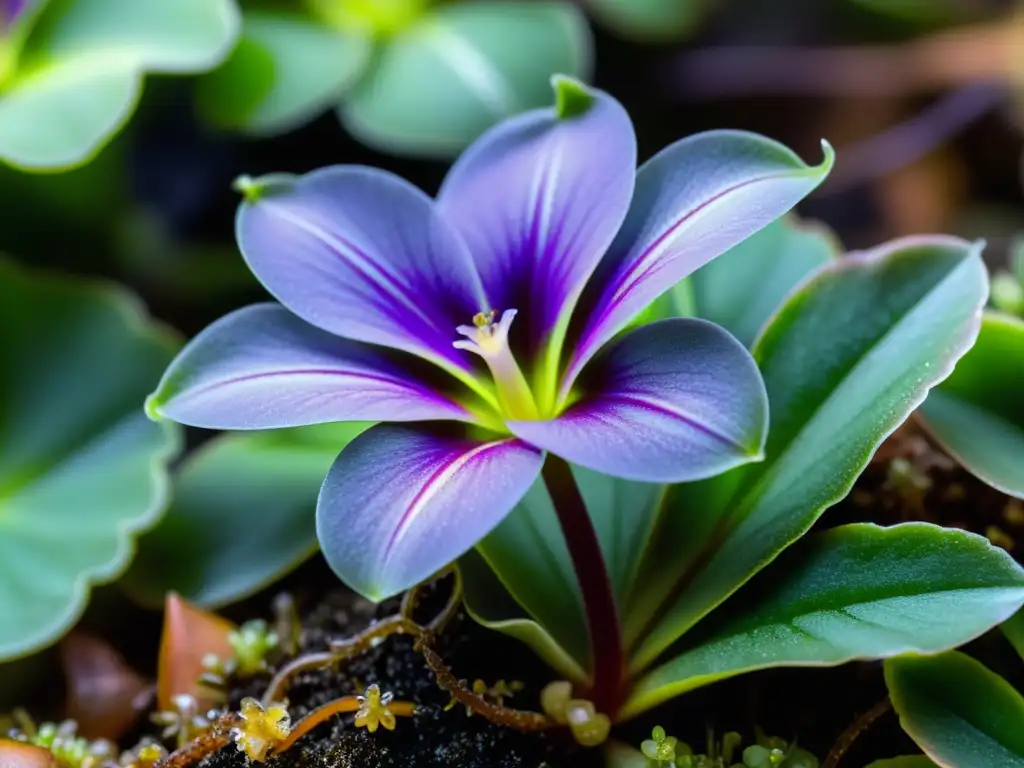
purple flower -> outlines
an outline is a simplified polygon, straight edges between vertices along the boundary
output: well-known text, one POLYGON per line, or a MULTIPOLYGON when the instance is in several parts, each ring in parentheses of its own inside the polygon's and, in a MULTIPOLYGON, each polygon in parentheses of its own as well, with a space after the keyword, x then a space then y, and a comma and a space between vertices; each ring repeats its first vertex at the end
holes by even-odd
POLYGON ((755 363, 741 345, 719 327, 696 319, 672 319, 628 330, 633 317, 683 277, 786 212, 824 178, 832 160, 810 169, 785 147, 753 134, 727 131, 700 134, 670 146, 636 172, 636 145, 631 122, 617 100, 565 78, 555 78, 559 106, 510 119, 489 131, 453 166, 436 200, 388 172, 363 167, 333 166, 298 177, 280 175, 245 181, 236 234, 247 264, 279 303, 251 306, 224 317, 194 339, 174 362, 148 404, 151 414, 210 429, 264 429, 348 420, 383 422, 364 432, 342 451, 323 484, 317 510, 318 533, 326 557, 343 581, 378 600, 426 578, 476 544, 505 517, 536 479, 547 451, 596 471, 641 481, 676 482, 704 478, 760 457, 767 426, 767 398, 755 363))

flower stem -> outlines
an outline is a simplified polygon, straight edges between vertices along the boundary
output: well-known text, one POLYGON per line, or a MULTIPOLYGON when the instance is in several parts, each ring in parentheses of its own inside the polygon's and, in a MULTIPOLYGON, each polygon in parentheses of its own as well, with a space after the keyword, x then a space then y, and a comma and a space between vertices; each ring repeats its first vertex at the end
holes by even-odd
POLYGON ((581 591, 588 625, 593 671, 593 680, 590 698, 597 711, 613 718, 620 704, 625 664, 619 618, 611 581, 594 527, 568 463, 549 453, 541 473, 553 503, 570 555, 581 591))

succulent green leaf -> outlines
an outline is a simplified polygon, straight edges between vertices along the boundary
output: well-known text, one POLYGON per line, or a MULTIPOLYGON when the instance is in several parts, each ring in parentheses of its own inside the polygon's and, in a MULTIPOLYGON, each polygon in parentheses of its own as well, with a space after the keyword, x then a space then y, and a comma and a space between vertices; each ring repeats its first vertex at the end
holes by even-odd
POLYGON ((112 581, 124 571, 133 555, 135 536, 155 522, 166 506, 168 490, 167 464, 180 447, 180 427, 154 423, 146 418, 141 405, 172 358, 177 344, 168 333, 150 323, 135 300, 119 289, 25 272, 9 263, 0 261, 0 467, 0 592, 0 660, 21 656, 57 640, 77 619, 86 605, 91 585, 112 581))
POLYGON ((1016 614, 1001 625, 1002 631, 1024 661, 1024 609, 1016 614))
POLYGON ((626 640, 633 646, 632 670, 641 670, 808 529, 827 507, 844 497, 880 443, 921 403, 930 388, 945 378, 976 338, 988 280, 980 255, 981 245, 940 237, 899 240, 872 252, 849 255, 823 268, 790 297, 765 328, 752 348, 768 390, 771 420, 764 462, 731 471, 712 480, 676 486, 670 492, 625 615, 626 640))
POLYGON ((459 568, 462 576, 464 604, 470 616, 484 627, 500 632, 520 640, 536 652, 539 657, 567 679, 582 683, 586 681, 587 675, 580 663, 562 647, 546 629, 530 617, 510 594, 481 555, 473 549, 459 560, 459 568))
POLYGON ((588 0, 587 5, 597 19, 602 23, 624 36, 645 42, 661 42, 681 39, 693 31, 704 15, 710 3, 706 0, 588 0))
POLYGON ((238 33, 239 15, 233 0, 152 0, 130 4, 117 0, 52 0, 44 8, 21 53, 12 77, 0 93, 0 159, 27 170, 59 170, 87 162, 123 125, 134 110, 146 72, 191 73, 211 68, 227 55, 238 33))
POLYGON ((885 759, 874 761, 865 768, 940 768, 931 759, 923 755, 912 755, 885 759))
POLYGON ((1024 571, 1008 554, 977 535, 919 522, 885 529, 868 523, 844 526, 807 539, 797 545, 712 614, 697 630, 687 649, 638 680, 626 704, 624 716, 631 717, 683 692, 749 671, 778 666, 831 666, 858 659, 886 658, 908 652, 935 653, 963 644, 1005 620, 1024 604, 1024 571))
POLYGON ((1010 684, 977 661, 959 652, 951 652, 929 657, 908 656, 886 660, 885 677, 893 704, 903 728, 930 758, 944 768, 974 768, 978 766, 998 766, 1002 768, 1024 768, 1024 698, 1010 684))
POLYGON ((993 312, 984 315, 980 334, 974 346, 958 363, 952 375, 931 393, 921 408, 922 423, 952 456, 980 479, 1007 494, 1024 499, 1024 357, 1024 320, 993 312))
POLYGON ((381 48, 373 65, 339 111, 346 128, 366 143, 393 152, 433 156, 454 155, 497 121, 525 110, 551 105, 551 76, 558 73, 584 79, 589 73, 591 54, 590 34, 584 18, 573 3, 543 0, 526 4, 506 0, 494 2, 445 4, 391 37, 381 48))
POLYGON ((253 11, 245 13, 241 40, 223 66, 199 79, 197 96, 200 113, 216 126, 243 130, 256 135, 276 134, 295 128, 336 104, 364 71, 372 51, 372 41, 364 32, 328 28, 302 15, 253 11))
MULTIPOLYGON (((475 614, 486 618, 524 616, 540 624, 582 669, 588 668, 589 645, 585 618, 577 580, 551 500, 543 481, 539 480, 509 516, 477 546, 477 551, 498 578, 486 589, 480 583, 471 595, 467 591, 467 603, 475 614), (508 609, 510 600, 521 608, 518 612, 508 609)), ((617 599, 622 604, 631 586, 659 510, 662 488, 657 485, 626 481, 574 466, 573 473, 595 527, 617 599)))
POLYGON ((227 434, 211 440, 188 458, 174 480, 174 501, 162 521, 139 541, 139 555, 122 582, 130 596, 145 604, 159 607, 170 590, 195 604, 215 609, 248 596, 288 573, 318 550, 315 532, 315 505, 322 481, 342 448, 369 425, 361 423, 338 423, 292 429, 227 434))
POLYGON ((835 235, 823 226, 804 223, 792 214, 779 219, 701 268, 681 284, 655 302, 654 316, 649 319, 691 314, 721 325, 746 346, 750 346, 763 326, 795 287, 817 269, 839 257, 841 247, 835 235))

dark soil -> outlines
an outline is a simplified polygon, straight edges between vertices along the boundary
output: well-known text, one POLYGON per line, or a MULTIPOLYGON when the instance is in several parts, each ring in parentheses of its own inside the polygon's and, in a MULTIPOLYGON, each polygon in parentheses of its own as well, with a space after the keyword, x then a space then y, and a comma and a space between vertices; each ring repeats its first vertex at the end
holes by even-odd
POLYGON ((822 523, 828 527, 845 522, 861 521, 888 524, 911 521, 923 521, 971 531, 988 537, 992 543, 1007 550, 1020 561, 1024 555, 1024 503, 1003 494, 980 481, 953 461, 928 439, 923 430, 911 419, 883 444, 849 496, 823 517, 822 523))
MULTIPOLYGON (((371 651, 344 664, 340 669, 298 674, 287 691, 293 723, 312 709, 337 697, 361 693, 373 682, 399 699, 416 702, 422 711, 413 718, 400 718, 393 733, 382 728, 373 734, 352 725, 353 716, 336 717, 300 740, 293 749, 268 761, 270 768, 325 766, 333 768, 450 768, 555 768, 598 765, 593 755, 584 754, 562 733, 525 734, 490 723, 478 715, 468 716, 464 707, 447 708, 451 697, 439 688, 435 677, 408 636, 391 636, 371 651)), ((460 614, 435 646, 458 677, 472 681, 480 677, 490 686, 499 679, 523 681, 525 689, 506 701, 506 705, 538 711, 538 692, 550 679, 550 673, 521 643, 484 629, 460 614)), ((305 619, 301 640, 302 652, 326 650, 329 640, 353 636, 374 620, 395 613, 397 604, 384 604, 378 608, 340 589, 325 597, 305 619)), ((205 761, 206 768, 250 768, 243 754, 229 747, 205 761)), ((243 696, 262 696, 268 679, 252 680, 230 692, 230 704, 236 707, 243 696)), ((424 621, 429 619, 431 606, 423 605, 424 621)))

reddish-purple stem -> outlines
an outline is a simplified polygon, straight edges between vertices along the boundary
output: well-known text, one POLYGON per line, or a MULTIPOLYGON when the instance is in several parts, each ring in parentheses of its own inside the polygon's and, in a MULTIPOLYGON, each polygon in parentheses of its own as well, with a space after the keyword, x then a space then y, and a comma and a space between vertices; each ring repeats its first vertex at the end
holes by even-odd
POLYGON ((581 591, 587 620, 593 670, 593 682, 589 697, 597 710, 613 718, 620 704, 625 664, 619 617, 611 581, 595 530, 569 465, 562 459, 549 454, 542 470, 542 475, 552 500, 569 552, 581 591))

